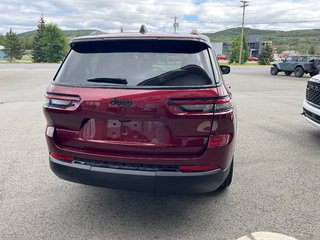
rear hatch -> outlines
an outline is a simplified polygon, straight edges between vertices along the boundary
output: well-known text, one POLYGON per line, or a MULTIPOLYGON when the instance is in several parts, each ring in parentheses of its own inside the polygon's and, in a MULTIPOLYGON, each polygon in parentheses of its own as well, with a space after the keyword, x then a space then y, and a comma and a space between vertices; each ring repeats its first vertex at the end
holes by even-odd
POLYGON ((67 58, 47 91, 48 102, 46 108, 47 113, 55 127, 55 140, 58 145, 68 148, 91 152, 147 155, 185 155, 192 156, 202 154, 206 149, 212 126, 214 102, 219 96, 215 83, 212 69, 210 48, 205 42, 192 40, 163 40, 159 39, 139 40, 118 40, 75 42, 71 44, 72 48, 67 58))

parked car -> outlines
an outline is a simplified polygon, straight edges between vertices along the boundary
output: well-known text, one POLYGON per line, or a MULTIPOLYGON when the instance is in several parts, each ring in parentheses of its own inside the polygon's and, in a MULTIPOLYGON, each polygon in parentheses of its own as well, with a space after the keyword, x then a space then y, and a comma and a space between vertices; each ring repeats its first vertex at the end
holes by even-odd
POLYGON ((305 98, 303 102, 303 114, 308 121, 309 122, 315 127, 320 130, 320 75, 317 75, 308 80, 305 98))
POLYGON ((320 67, 315 60, 319 59, 319 56, 288 56, 283 62, 279 62, 273 63, 271 68, 270 71, 271 75, 276 75, 280 72, 283 72, 288 76, 294 73, 295 77, 301 77, 306 73, 311 75, 309 76, 315 76, 313 75, 319 74, 320 67))
POLYGON ((254 57, 250 57, 249 56, 248 61, 258 61, 258 58, 254 57))
POLYGON ((217 58, 217 60, 228 60, 228 57, 225 55, 218 55, 217 58))
POLYGON ((232 180, 235 143, 236 139, 236 114, 232 96, 222 77, 221 72, 225 74, 230 72, 230 66, 219 66, 209 40, 206 36, 195 34, 180 35, 148 33, 141 31, 141 33, 126 33, 98 35, 75 38, 70 43, 71 49, 45 94, 47 100, 43 108, 47 122, 46 137, 48 146, 50 167, 57 176, 69 181, 110 188, 158 192, 208 192, 228 187, 232 180))

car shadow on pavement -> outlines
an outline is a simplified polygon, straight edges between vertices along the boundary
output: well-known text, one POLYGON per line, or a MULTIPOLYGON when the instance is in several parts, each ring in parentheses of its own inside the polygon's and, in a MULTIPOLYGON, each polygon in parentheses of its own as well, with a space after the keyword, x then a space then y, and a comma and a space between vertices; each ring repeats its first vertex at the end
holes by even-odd
POLYGON ((312 140, 312 142, 317 143, 319 147, 320 145, 320 130, 316 129, 312 127, 310 127, 308 132, 306 132, 308 135, 312 140))
POLYGON ((218 225, 222 224, 220 221, 224 211, 221 206, 228 195, 228 190, 202 194, 168 194, 136 192, 124 191, 78 185, 76 185, 81 196, 73 196, 76 205, 62 206, 66 212, 74 212, 74 216, 70 216, 69 220, 65 219, 62 221, 68 221, 72 219, 85 219, 85 222, 90 223, 90 230, 99 232, 103 229, 103 231, 122 232, 132 233, 132 239, 136 239, 143 229, 155 235, 151 238, 157 238, 156 234, 157 232, 161 235, 161 231, 165 231, 171 235, 179 234, 183 231, 187 231, 187 226, 206 226, 208 219, 218 225))

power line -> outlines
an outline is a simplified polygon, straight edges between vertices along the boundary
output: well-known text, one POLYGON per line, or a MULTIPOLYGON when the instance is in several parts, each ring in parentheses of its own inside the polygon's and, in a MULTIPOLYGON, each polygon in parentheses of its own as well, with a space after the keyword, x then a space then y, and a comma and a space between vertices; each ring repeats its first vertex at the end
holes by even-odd
MULTIPOLYGON (((246 22, 246 24, 261 25, 282 24, 289 23, 287 24, 294 23, 315 23, 320 22, 320 19, 315 19, 311 20, 305 20, 283 21, 261 22, 256 22, 252 21, 246 22)), ((240 22, 236 21, 225 21, 227 22, 222 21, 200 20, 193 20, 183 19, 180 21, 191 23, 202 23, 207 24, 205 23, 211 24, 209 23, 216 24, 236 24, 240 22)), ((6 11, 2 13, 2 17, 6 15, 7 14, 13 14, 17 17, 20 15, 27 15, 32 16, 37 15, 41 16, 41 12, 20 12, 10 11, 6 11)), ((65 17, 69 19, 79 19, 83 20, 83 15, 80 16, 82 17, 77 16, 56 14, 51 14, 47 13, 43 15, 46 17, 53 17, 57 18, 61 17, 65 17)), ((122 20, 124 19, 118 19, 114 17, 110 16, 111 17, 104 16, 103 18, 99 17, 86 16, 85 19, 88 20, 108 20, 113 21, 122 20)), ((168 16, 161 16, 155 17, 153 13, 143 13, 143 15, 151 15, 155 18, 152 19, 162 20, 166 20, 168 16)), ((147 18, 141 18, 127 19, 126 21, 130 22, 135 21, 145 21, 149 20, 150 22, 150 17, 145 17, 147 18)))

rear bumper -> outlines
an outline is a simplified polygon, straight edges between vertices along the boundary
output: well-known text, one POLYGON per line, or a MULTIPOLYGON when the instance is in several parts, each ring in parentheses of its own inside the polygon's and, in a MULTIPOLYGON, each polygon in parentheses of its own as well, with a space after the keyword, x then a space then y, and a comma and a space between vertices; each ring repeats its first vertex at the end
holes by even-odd
POLYGON ((229 172, 229 167, 223 171, 222 169, 204 172, 187 173, 166 171, 146 171, 128 170, 98 167, 89 166, 76 163, 66 163, 49 156, 49 160, 51 169, 57 176, 65 180, 90 185, 109 188, 138 191, 157 192, 193 193, 209 192, 216 190, 225 180, 229 172))

